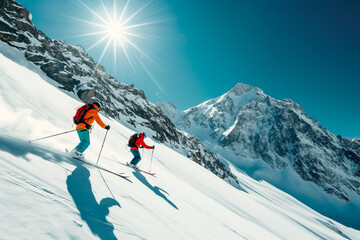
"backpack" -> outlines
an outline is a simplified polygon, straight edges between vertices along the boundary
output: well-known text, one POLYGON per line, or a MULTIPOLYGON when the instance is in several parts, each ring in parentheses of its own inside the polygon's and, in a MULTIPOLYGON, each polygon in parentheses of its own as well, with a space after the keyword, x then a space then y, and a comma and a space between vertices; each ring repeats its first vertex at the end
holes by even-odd
POLYGON ((128 145, 130 147, 135 147, 136 146, 135 143, 138 138, 138 134, 136 133, 134 134, 129 138, 128 145))
POLYGON ((77 109, 75 116, 73 118, 73 123, 77 125, 81 123, 85 123, 84 120, 85 120, 84 117, 89 110, 94 109, 94 105, 92 104, 85 104, 85 105, 77 109))

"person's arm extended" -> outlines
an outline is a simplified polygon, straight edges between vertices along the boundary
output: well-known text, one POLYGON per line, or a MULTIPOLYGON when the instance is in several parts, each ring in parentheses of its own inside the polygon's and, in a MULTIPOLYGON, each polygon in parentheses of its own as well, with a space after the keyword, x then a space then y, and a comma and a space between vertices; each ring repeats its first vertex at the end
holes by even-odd
POLYGON ((141 146, 142 146, 147 149, 150 149, 153 148, 145 144, 144 140, 142 138, 141 142, 141 146))
POLYGON ((94 114, 94 118, 97 123, 98 123, 98 125, 105 129, 106 127, 106 126, 102 121, 99 116, 96 110, 94 111, 97 113, 94 114))

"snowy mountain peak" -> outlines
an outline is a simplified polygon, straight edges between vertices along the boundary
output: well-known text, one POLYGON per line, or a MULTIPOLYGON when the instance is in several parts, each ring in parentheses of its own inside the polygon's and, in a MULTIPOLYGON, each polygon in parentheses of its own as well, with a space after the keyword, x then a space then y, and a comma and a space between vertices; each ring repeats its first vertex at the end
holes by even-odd
POLYGON ((196 136, 205 143, 205 146, 245 171, 251 176, 265 180, 285 190, 293 195, 298 196, 311 206, 329 215, 330 210, 320 206, 316 202, 320 195, 325 194, 328 199, 337 199, 335 201, 343 201, 344 207, 338 214, 342 220, 347 219, 355 225, 354 218, 343 215, 341 211, 346 212, 350 207, 345 202, 360 202, 360 143, 358 139, 349 140, 340 136, 336 137, 321 126, 319 122, 307 115, 304 108, 290 99, 278 100, 266 95, 259 89, 245 84, 239 83, 232 89, 218 98, 211 99, 185 111, 185 115, 180 121, 176 121, 176 126, 185 131, 196 136), (316 194, 307 190, 309 181, 317 186, 316 194), (297 187, 292 186, 291 182, 297 182, 297 187))
POLYGON ((260 89, 244 83, 238 83, 226 94, 232 93, 238 96, 239 96, 245 93, 246 92, 253 90, 258 94, 263 94, 263 91, 260 89))
POLYGON ((172 103, 166 101, 162 102, 156 103, 156 105, 165 107, 172 111, 176 111, 177 109, 172 103))
POLYGON ((155 104, 161 108, 164 113, 174 122, 176 122, 182 119, 184 116, 185 115, 184 112, 181 111, 176 108, 172 103, 168 102, 160 102, 155 104))
POLYGON ((23 19, 29 23, 29 24, 33 25, 32 21, 31 20, 32 16, 29 11, 21 6, 22 5, 13 0, 5 1, 5 0, 0 2, 0 8, 6 8, 14 12, 12 13, 17 13, 19 17, 23 19))
POLYGON ((184 130, 201 137, 202 140, 216 140, 221 137, 223 133, 233 126, 237 115, 245 105, 259 98, 265 96, 261 90, 259 89, 243 83, 238 83, 235 87, 219 97, 207 101, 185 111, 184 118, 173 119, 167 109, 163 109, 164 112, 169 115, 178 127, 184 130))

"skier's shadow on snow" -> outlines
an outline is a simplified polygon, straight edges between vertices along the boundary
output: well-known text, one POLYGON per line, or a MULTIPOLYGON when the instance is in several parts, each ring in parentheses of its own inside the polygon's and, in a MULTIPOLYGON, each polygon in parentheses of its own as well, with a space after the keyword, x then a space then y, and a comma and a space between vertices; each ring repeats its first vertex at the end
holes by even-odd
POLYGON ((160 197, 164 199, 167 202, 173 207, 178 210, 178 207, 171 201, 170 201, 164 193, 165 193, 168 195, 169 195, 166 191, 156 186, 152 186, 147 180, 141 172, 135 169, 134 170, 133 175, 146 186, 156 194, 160 197))
POLYGON ((121 207, 119 203, 115 199, 111 198, 105 198, 100 201, 100 205, 97 201, 93 193, 90 180, 90 173, 88 169, 84 167, 81 163, 78 163, 76 168, 67 178, 66 182, 68 191, 72 197, 79 212, 81 217, 87 224, 91 230, 93 234, 97 236, 103 240, 112 240, 117 239, 114 233, 114 227, 111 223, 107 221, 106 217, 109 213, 109 208, 112 206, 117 206, 121 207))
POLYGON ((30 157, 29 159, 30 154, 38 156, 41 158, 54 162, 66 162, 68 157, 63 154, 58 153, 56 150, 47 149, 46 147, 42 147, 36 144, 33 144, 20 139, 15 138, 10 136, 9 136, 4 135, 0 136, 0 150, 3 151, 7 152, 17 157, 20 157, 27 161, 30 161, 30 157))

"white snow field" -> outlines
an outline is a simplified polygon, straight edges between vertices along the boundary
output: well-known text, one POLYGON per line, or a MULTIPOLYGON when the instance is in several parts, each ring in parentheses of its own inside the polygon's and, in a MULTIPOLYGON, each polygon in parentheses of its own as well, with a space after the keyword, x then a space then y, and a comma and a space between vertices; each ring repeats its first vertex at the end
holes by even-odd
MULTIPOLYGON (((167 239, 222 239, 226 240, 239 239, 360 239, 360 232, 342 225, 317 213, 292 197, 264 181, 257 181, 241 173, 237 174, 244 189, 235 188, 205 169, 183 156, 170 149, 147 138, 145 142, 156 147, 151 168, 156 173, 155 177, 131 169, 121 164, 131 159, 132 155, 126 148, 127 139, 133 132, 114 120, 101 116, 104 122, 111 125, 103 149, 99 165, 116 172, 124 172, 131 177, 125 179, 70 158, 65 153, 65 148, 72 149, 78 142, 78 135, 74 132, 30 143, 28 139, 34 139, 74 129, 71 118, 82 103, 59 90, 54 82, 49 79, 35 66, 25 61, 21 53, 2 44, 0 51, 0 154, 0 239, 37 239, 152 239, 156 240, 167 239)), ((91 134, 91 144, 85 155, 89 162, 96 163, 106 131, 96 125, 91 134)), ((149 171, 151 154, 151 150, 144 150, 141 168, 149 171)))

